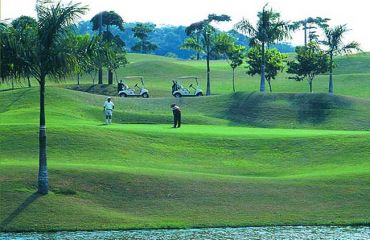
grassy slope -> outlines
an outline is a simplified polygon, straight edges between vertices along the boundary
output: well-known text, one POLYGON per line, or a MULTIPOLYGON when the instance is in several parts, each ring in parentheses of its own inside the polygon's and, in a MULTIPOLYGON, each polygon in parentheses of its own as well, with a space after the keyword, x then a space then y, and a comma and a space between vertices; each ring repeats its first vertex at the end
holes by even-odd
POLYGON ((175 100, 171 98, 153 99, 115 99, 116 106, 115 121, 119 123, 167 123, 161 124, 115 124, 107 127, 101 124, 103 97, 50 87, 47 92, 48 157, 51 193, 42 197, 34 194, 36 181, 38 149, 37 126, 38 120, 37 89, 0 92, 0 122, 0 210, 1 230, 121 229, 138 228, 265 225, 270 224, 369 224, 370 178, 369 144, 370 134, 366 131, 344 131, 339 129, 356 130, 369 130, 369 101, 356 98, 342 97, 328 98, 324 95, 269 94, 265 95, 243 93, 202 98, 179 100, 184 112, 184 120, 187 124, 181 129, 171 129, 168 123, 171 119, 168 104, 175 100), (304 128, 295 130, 279 129, 287 127, 304 128), (331 129, 337 130, 311 130, 310 128, 331 129), (264 110, 256 113, 257 106, 264 110), (274 128, 249 128, 261 126, 274 128))
MULTIPOLYGON (((204 91, 206 90, 206 82, 205 61, 188 61, 151 55, 129 54, 128 57, 130 64, 123 68, 120 68, 117 72, 119 78, 124 76, 133 75, 144 75, 146 86, 149 90, 152 97, 157 97, 170 96, 171 80, 176 77, 187 75, 194 75, 200 77, 200 84, 204 91)), ((370 98, 370 53, 366 53, 345 57, 338 57, 336 60, 337 66, 334 72, 334 92, 339 95, 355 96, 365 98, 370 98)), ((232 93, 231 74, 231 69, 225 61, 211 61, 211 75, 212 79, 211 84, 212 93, 217 94, 232 93)), ((273 91, 287 93, 305 93, 309 91, 308 82, 297 82, 288 79, 286 72, 278 75, 277 79, 273 81, 273 91)), ((245 74, 245 67, 239 67, 236 72, 236 90, 250 92, 259 90, 259 76, 251 77, 245 74)), ((314 92, 321 93, 327 93, 328 89, 328 76, 324 75, 317 78, 314 82, 314 92)), ((83 89, 90 88, 92 81, 88 75, 84 75, 81 80, 83 89)), ((115 95, 115 86, 103 91, 105 94, 115 95)), ((69 84, 75 84, 77 81, 70 78, 64 83, 69 84)), ((8 88, 10 85, 0 85, 0 88, 8 88)), ((106 82, 106 74, 104 74, 104 82, 106 82)), ((97 92, 102 92, 99 88, 97 92)))

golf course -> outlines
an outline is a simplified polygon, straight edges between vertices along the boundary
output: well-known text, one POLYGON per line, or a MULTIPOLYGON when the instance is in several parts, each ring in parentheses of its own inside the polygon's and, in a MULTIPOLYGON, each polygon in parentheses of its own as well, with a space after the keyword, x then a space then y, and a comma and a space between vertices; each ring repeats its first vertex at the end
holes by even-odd
POLYGON ((30 88, 20 85, 12 91, 7 84, 0 86, 0 231, 38 231, 223 227, 286 225, 370 225, 370 53, 337 58, 337 67, 334 71, 335 95, 327 95, 328 75, 319 76, 314 82, 314 93, 308 93, 308 83, 290 80, 285 72, 272 81, 273 93, 258 93, 259 78, 245 75, 245 67, 238 68, 236 74, 236 93, 232 92, 231 69, 226 61, 211 61, 212 95, 207 97, 175 98, 171 95, 171 80, 179 76, 199 76, 201 89, 205 90, 205 61, 188 61, 150 55, 128 54, 129 65, 118 70, 118 77, 137 75, 143 76, 151 98, 121 98, 117 96, 116 85, 93 85, 89 75, 82 75, 80 87, 72 77, 58 83, 47 80, 45 106, 46 114, 49 193, 44 195, 37 194, 39 106, 39 89, 35 80, 30 88), (115 106, 112 125, 105 125, 103 107, 106 96, 111 96, 115 106), (177 103, 182 109, 182 128, 172 129, 171 103, 177 103))

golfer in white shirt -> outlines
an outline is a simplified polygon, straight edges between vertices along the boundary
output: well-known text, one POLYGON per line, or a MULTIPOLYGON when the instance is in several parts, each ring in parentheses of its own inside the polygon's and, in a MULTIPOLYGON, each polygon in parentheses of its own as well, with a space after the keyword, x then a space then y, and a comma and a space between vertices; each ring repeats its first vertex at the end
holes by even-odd
POLYGON ((114 107, 114 103, 112 102, 110 97, 108 97, 104 104, 104 108, 106 119, 106 124, 111 124, 112 122, 112 115, 114 107))

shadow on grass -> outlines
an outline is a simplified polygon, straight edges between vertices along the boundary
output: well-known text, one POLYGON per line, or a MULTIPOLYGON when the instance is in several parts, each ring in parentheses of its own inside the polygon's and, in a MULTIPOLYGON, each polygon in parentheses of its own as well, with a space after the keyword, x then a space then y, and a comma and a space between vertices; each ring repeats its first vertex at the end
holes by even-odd
POLYGON ((249 124, 256 127, 291 127, 292 124, 296 125, 307 124, 318 125, 327 123, 330 118, 337 118, 334 120, 341 121, 345 116, 347 120, 349 116, 340 115, 345 110, 351 109, 352 105, 351 101, 343 97, 337 96, 331 96, 327 94, 291 94, 287 93, 270 94, 252 93, 248 94, 242 93, 234 93, 230 106, 226 113, 227 118, 234 123, 241 124, 249 124))
POLYGON ((5 105, 1 105, 3 106, 0 108, 0 113, 5 112, 12 108, 12 106, 18 102, 23 98, 27 95, 26 94, 32 89, 27 88, 29 89, 27 89, 21 93, 16 96, 15 99, 12 99, 9 104, 5 105))
POLYGON ((4 228, 8 225, 19 215, 30 205, 34 202, 40 197, 43 196, 37 192, 35 192, 26 199, 22 204, 18 206, 18 208, 14 210, 11 214, 0 223, 0 227, 3 229, 4 228))

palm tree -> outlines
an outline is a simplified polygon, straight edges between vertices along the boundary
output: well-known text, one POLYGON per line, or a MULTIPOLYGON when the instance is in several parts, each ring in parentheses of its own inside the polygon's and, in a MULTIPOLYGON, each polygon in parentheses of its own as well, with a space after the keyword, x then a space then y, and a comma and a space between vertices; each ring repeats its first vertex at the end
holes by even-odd
POLYGON ((343 43, 344 34, 349 31, 350 31, 347 27, 346 25, 340 25, 332 28, 328 27, 324 29, 325 38, 321 43, 325 45, 328 49, 327 51, 329 55, 330 64, 329 67, 329 94, 332 95, 333 93, 333 70, 334 62, 333 60, 334 56, 342 54, 347 54, 351 53, 355 51, 361 51, 360 46, 358 42, 353 41, 347 44, 343 43))
POLYGON ((232 19, 227 15, 220 15, 210 14, 207 19, 201 20, 203 21, 196 22, 187 27, 185 30, 186 33, 189 38, 187 38, 182 46, 183 49, 190 49, 194 50, 198 53, 203 51, 206 55, 207 75, 207 85, 206 94, 207 96, 211 95, 210 76, 210 62, 211 54, 218 50, 214 47, 215 40, 217 35, 217 30, 210 24, 213 22, 218 22, 229 21, 232 19))
POLYGON ((47 166, 46 143, 45 99, 45 88, 46 76, 61 78, 73 70, 72 66, 73 56, 68 56, 68 50, 63 53, 65 35, 77 17, 85 13, 87 9, 86 7, 81 7, 79 3, 75 4, 70 3, 69 5, 63 6, 60 2, 54 5, 49 5, 47 1, 37 1, 38 31, 37 45, 38 49, 37 52, 39 57, 35 56, 32 60, 36 60, 36 64, 28 66, 34 70, 34 76, 37 80, 40 86, 40 119, 39 142, 39 164, 38 187, 38 192, 42 194, 48 194, 48 177, 47 166))
POLYGON ((244 19, 239 22, 235 26, 235 28, 245 34, 250 38, 250 44, 252 47, 257 46, 261 46, 262 50, 262 54, 261 59, 262 63, 261 68, 261 73, 260 92, 265 92, 265 48, 269 48, 269 45, 277 41, 280 41, 290 37, 290 27, 289 23, 280 19, 280 13, 275 12, 271 9, 267 10, 267 4, 263 7, 262 11, 257 13, 258 20, 255 28, 248 20, 244 19))
POLYGON ((328 27, 328 26, 327 22, 331 19, 327 18, 317 17, 313 18, 313 17, 306 18, 306 19, 294 22, 290 27, 294 30, 298 30, 301 26, 304 31, 304 46, 307 46, 308 42, 310 42, 317 39, 318 36, 316 31, 317 27, 324 29, 328 27))
MULTIPOLYGON (((92 31, 99 30, 100 35, 101 33, 105 41, 114 42, 119 46, 123 48, 125 44, 118 35, 114 36, 111 32, 110 30, 112 26, 116 26, 120 31, 124 31, 125 30, 124 26, 124 22, 120 15, 119 15, 113 11, 105 11, 95 15, 90 21, 93 24, 92 31), (104 25, 106 29, 104 32, 101 32, 104 25)), ((108 68, 108 84, 113 84, 113 73, 111 68, 108 68)), ((99 75, 99 84, 102 84, 102 80, 99 75)))
MULTIPOLYGON (((41 194, 48 194, 48 177, 47 164, 46 141, 45 101, 45 85, 47 76, 51 78, 58 79, 62 78, 74 72, 76 62, 76 58, 80 58, 85 56, 74 56, 68 46, 68 34, 74 21, 88 9, 86 7, 82 7, 79 3, 75 4, 70 3, 62 6, 61 2, 54 4, 49 0, 38 0, 36 4, 37 18, 37 31, 34 31, 34 34, 28 34, 27 37, 28 46, 35 46, 31 48, 18 43, 15 37, 4 43, 9 48, 16 52, 16 57, 12 59, 15 67, 15 71, 18 71, 17 65, 21 65, 28 70, 40 85, 40 116, 39 139, 39 161, 38 184, 38 192, 41 194)), ((12 77, 10 73, 7 75, 12 77)))

